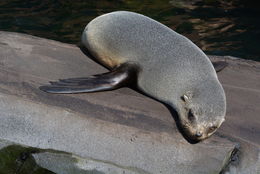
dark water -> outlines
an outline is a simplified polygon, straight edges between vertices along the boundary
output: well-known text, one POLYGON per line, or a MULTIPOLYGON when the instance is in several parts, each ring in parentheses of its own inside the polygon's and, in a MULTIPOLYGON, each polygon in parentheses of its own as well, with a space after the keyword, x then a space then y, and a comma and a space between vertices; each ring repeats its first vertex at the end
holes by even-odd
POLYGON ((79 43, 81 33, 87 23, 92 19, 99 15, 109 12, 120 10, 127 10, 141 13, 157 20, 189 38, 208 54, 225 55, 230 55, 247 59, 260 60, 260 4, 258 1, 242 0, 170 0, 156 0, 152 1, 144 0, 98 0, 94 1, 72 0, 0 0, 0 30, 28 33, 29 34, 75 44, 79 43))

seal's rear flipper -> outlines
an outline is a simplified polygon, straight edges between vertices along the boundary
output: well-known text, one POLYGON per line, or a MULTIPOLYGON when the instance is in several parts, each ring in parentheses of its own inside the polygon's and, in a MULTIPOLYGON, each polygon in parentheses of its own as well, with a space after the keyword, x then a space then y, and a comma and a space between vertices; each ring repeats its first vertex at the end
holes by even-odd
POLYGON ((136 80, 137 68, 135 68, 135 66, 127 64, 123 64, 118 67, 110 72, 102 74, 95 75, 90 77, 72 78, 65 79, 61 79, 55 82, 51 82, 50 81, 51 85, 41 86, 40 89, 46 92, 51 93, 62 93, 66 94, 73 93, 82 93, 93 92, 111 90, 119 88, 126 85, 130 82, 134 82, 136 80))
POLYGON ((222 70, 227 66, 228 66, 228 63, 224 61, 215 61, 217 62, 212 62, 212 63, 214 67, 216 72, 220 72, 222 70))

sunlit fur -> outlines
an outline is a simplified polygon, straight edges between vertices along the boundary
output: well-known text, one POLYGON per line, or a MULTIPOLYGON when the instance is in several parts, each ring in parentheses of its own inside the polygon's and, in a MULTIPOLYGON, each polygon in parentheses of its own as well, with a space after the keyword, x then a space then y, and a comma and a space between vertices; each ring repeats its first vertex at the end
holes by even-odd
POLYGON ((133 12, 119 11, 100 16, 91 21, 86 27, 82 36, 82 41, 84 45, 96 59, 108 67, 124 63, 132 63, 138 66, 139 71, 136 80, 138 89, 144 93, 168 105, 178 113, 178 118, 179 126, 184 136, 188 139, 199 141, 212 135, 221 124, 223 122, 226 110, 226 100, 224 91, 218 80, 216 73, 208 57, 193 43, 187 38, 179 34, 162 24, 148 17, 133 12), (194 122, 190 122, 187 117, 189 109, 193 112, 196 118, 194 122), (194 136, 199 129, 203 133, 200 137, 194 136), (187 102, 182 99, 184 95, 189 95, 187 102), (209 129, 213 126, 217 127, 209 133, 209 129))

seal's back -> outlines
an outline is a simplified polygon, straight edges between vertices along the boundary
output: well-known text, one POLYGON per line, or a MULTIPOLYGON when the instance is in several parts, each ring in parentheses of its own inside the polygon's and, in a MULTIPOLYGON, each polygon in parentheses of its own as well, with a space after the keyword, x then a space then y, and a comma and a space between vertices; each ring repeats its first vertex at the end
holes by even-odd
POLYGON ((82 36, 82 42, 92 54, 108 68, 112 68, 126 62, 132 62, 138 64, 142 69, 138 77, 138 85, 140 89, 152 96, 160 96, 160 100, 166 102, 169 95, 173 97, 173 91, 177 94, 183 92, 178 90, 186 91, 185 87, 190 86, 190 87, 195 86, 205 80, 214 78, 217 81, 217 77, 215 71, 208 57, 194 44, 188 39, 169 28, 150 18, 133 12, 119 11, 100 16, 91 21, 86 27, 82 36), (163 83, 164 88, 161 87, 163 83))

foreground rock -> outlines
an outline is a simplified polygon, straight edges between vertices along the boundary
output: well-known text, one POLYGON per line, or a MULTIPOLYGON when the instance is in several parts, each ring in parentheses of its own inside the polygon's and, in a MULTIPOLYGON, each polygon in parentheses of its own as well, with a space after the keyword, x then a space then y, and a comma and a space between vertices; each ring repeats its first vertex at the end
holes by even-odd
MULTIPOLYGON (((258 116, 260 111, 258 104, 260 100, 259 63, 228 58, 224 57, 231 65, 218 74, 227 94, 228 105, 227 120, 215 136, 201 143, 194 145, 187 143, 176 129, 175 123, 169 112, 162 104, 126 88, 115 91, 76 95, 52 95, 42 92, 38 88, 41 84, 45 84, 49 81, 62 78, 86 76, 108 71, 90 59, 76 46, 16 33, 0 32, 0 140, 0 153, 4 155, 11 153, 13 157, 10 161, 17 165, 17 161, 23 161, 18 164, 27 164, 36 170, 45 170, 51 173, 114 173, 161 173, 165 174, 180 173, 190 174, 227 173, 255 173, 259 172, 260 121, 258 116)), ((0 170, 8 172, 7 165, 0 164, 0 170)), ((26 169, 17 166, 21 171, 26 169)), ((2 158, 0 162, 8 159, 2 158)), ((211 59, 219 59, 217 56, 211 59)))

